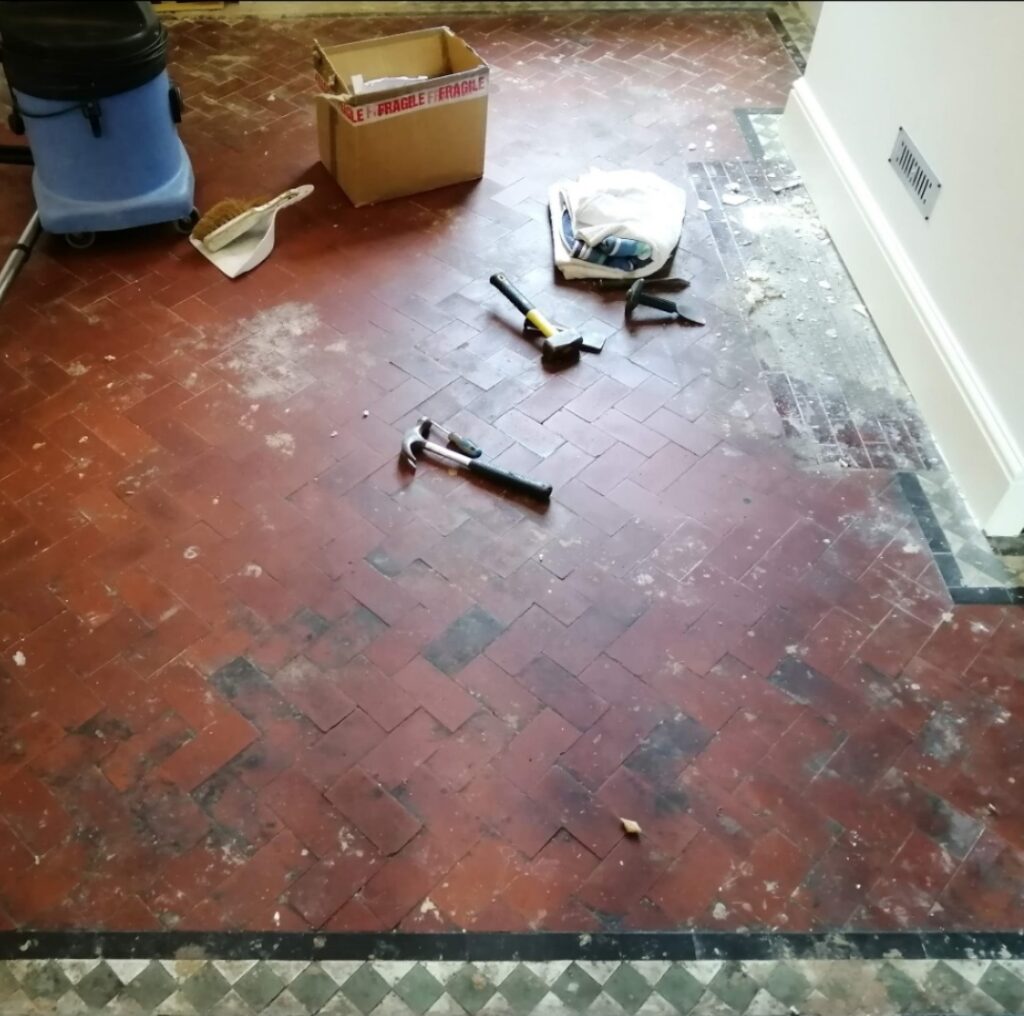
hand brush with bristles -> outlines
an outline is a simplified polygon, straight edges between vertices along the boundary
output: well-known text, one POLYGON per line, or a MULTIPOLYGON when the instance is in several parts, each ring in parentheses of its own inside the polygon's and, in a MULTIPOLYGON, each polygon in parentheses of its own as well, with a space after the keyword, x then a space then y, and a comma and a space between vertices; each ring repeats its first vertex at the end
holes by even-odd
POLYGON ((264 197, 250 199, 226 199, 217 203, 198 221, 191 234, 192 238, 202 243, 205 248, 211 251, 219 250, 274 215, 282 208, 301 200, 309 193, 308 189, 299 187, 286 191, 271 200, 264 197))
POLYGON ((217 202, 197 221, 190 235, 197 240, 204 241, 213 232, 234 219, 238 218, 245 212, 262 204, 269 200, 264 196, 249 199, 229 198, 217 202))

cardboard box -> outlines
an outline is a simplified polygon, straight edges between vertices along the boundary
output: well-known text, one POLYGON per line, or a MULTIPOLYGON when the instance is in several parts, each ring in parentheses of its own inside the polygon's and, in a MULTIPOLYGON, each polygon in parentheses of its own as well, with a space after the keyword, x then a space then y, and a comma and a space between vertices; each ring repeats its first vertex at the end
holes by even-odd
POLYGON ((469 45, 445 26, 331 47, 315 44, 314 65, 321 93, 316 100, 320 158, 353 203, 359 206, 474 179, 483 176, 489 75, 489 67, 469 45), (379 78, 424 76, 428 79, 365 94, 355 94, 353 74, 369 82, 379 78))

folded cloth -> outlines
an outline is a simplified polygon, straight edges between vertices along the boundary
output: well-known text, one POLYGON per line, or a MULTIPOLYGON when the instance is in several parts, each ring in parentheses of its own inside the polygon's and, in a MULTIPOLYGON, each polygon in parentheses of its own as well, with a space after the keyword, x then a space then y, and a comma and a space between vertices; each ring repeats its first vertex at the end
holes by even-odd
POLYGON ((561 181, 550 188, 549 197, 555 264, 566 278, 623 278, 642 277, 658 271, 668 260, 678 243, 685 206, 685 195, 681 189, 650 172, 632 170, 608 171, 591 170, 575 181, 561 181))

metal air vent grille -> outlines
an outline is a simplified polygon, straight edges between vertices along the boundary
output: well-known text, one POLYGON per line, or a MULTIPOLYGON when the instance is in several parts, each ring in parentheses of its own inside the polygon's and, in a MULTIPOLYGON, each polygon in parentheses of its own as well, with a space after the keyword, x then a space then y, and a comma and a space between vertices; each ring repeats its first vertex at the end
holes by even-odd
POLYGON ((941 187, 936 175, 924 159, 902 127, 900 126, 889 162, 915 200, 925 219, 929 219, 941 187))

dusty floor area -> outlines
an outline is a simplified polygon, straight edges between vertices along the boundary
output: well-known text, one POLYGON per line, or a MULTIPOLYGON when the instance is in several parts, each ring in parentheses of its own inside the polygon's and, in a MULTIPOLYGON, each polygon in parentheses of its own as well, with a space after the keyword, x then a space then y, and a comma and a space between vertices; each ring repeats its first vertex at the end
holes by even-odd
MULTIPOLYGON (((200 202, 313 181, 316 195, 281 219, 273 259, 232 283, 163 228, 104 239, 80 253, 49 237, 40 244, 0 316, 0 928, 540 930, 1017 928, 1024 918, 1023 618, 1017 606, 955 604, 949 590, 979 585, 951 567, 913 490, 949 487, 935 450, 800 187, 776 192, 792 169, 748 138, 758 111, 778 109, 798 71, 774 22, 757 8, 741 12, 452 18, 495 69, 485 180, 356 212, 318 164, 310 103, 312 37, 331 42, 416 27, 410 20, 183 21, 172 25, 174 73, 190 104, 181 132, 196 166, 200 202), (686 188, 690 202, 676 263, 709 313, 706 329, 648 320, 624 328, 621 295, 554 281, 544 197, 552 179, 590 167, 647 166, 686 188), (555 485, 545 513, 428 464, 413 477, 398 468, 400 434, 422 413, 456 424, 502 463, 555 485), (605 351, 555 375, 545 371, 487 276, 502 268, 557 319, 607 337, 605 351), (639 841, 622 836, 621 816, 643 827, 639 841), (749 201, 722 205, 729 182, 749 201)), ((0 231, 11 239, 31 211, 25 170, 4 167, 0 231)))

